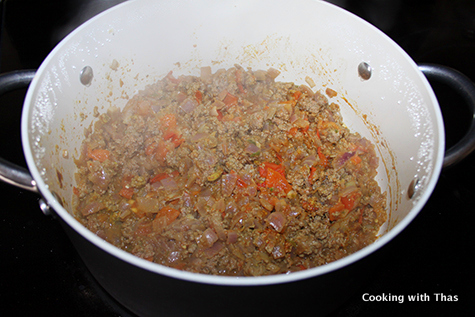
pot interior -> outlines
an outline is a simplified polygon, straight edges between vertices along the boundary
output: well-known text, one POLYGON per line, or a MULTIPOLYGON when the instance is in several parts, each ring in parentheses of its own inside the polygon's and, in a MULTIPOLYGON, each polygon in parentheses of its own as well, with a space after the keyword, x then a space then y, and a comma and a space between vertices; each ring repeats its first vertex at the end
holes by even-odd
POLYGON ((29 89, 25 104, 22 126, 23 142, 27 163, 41 191, 63 219, 73 226, 80 226, 71 215, 71 201, 75 169, 74 158, 78 156, 85 130, 95 118, 94 113, 106 111, 111 105, 123 107, 131 96, 172 71, 175 76, 183 74, 199 75, 201 66, 211 66, 213 71, 238 64, 255 70, 273 67, 281 72, 277 80, 305 84, 307 75, 316 83, 315 90, 333 89, 339 94, 329 101, 339 103, 344 121, 351 131, 357 131, 375 144, 380 161, 377 179, 381 187, 388 195, 388 221, 380 231, 382 236, 376 243, 383 244, 407 225, 422 207, 433 189, 441 168, 444 144, 443 126, 437 102, 429 85, 412 60, 392 41, 374 27, 345 11, 322 1, 300 0, 291 3, 282 0, 262 1, 166 1, 139 0, 125 2, 88 21, 59 44, 43 63, 29 89), (372 76, 366 80, 359 76, 358 67, 363 61, 372 67, 372 76), (93 77, 89 84, 81 84, 81 73, 85 67, 92 69, 93 77), (416 185, 414 193, 409 189, 411 183, 416 185))

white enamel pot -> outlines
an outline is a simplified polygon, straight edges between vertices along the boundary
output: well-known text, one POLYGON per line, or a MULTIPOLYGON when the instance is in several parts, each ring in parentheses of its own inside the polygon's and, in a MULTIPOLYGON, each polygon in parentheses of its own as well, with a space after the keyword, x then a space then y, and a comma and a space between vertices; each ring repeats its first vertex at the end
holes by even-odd
POLYGON ((272 305, 296 297, 300 308, 310 305, 318 308, 323 315, 344 299, 342 295, 369 266, 366 258, 391 240, 411 222, 425 204, 434 189, 442 167, 457 163, 473 150, 475 130, 472 125, 467 136, 445 154, 444 129, 441 113, 435 96, 424 74, 444 80, 460 91, 473 111, 475 103, 475 90, 469 80, 456 71, 432 65, 417 66, 405 52, 379 30, 357 17, 335 6, 322 1, 298 0, 193 1, 189 0, 168 1, 132 0, 116 6, 91 19, 67 36, 49 55, 36 72, 23 72, 4 75, 0 80, 0 93, 20 86, 32 79, 24 104, 21 128, 23 146, 28 172, 1 159, 0 178, 17 186, 39 192, 43 196, 41 207, 57 215, 87 266, 101 285, 122 304, 138 315, 159 315, 163 312, 184 315, 191 304, 194 311, 228 315, 256 312, 282 311, 282 307, 272 305), (235 63, 256 70, 272 67, 282 71, 277 80, 305 84, 306 75, 312 78, 317 87, 330 88, 339 93, 332 101, 339 103, 346 126, 369 139, 376 145, 380 163, 377 177, 381 187, 388 195, 388 222, 381 228, 380 237, 375 243, 343 259, 315 268, 286 275, 234 278, 188 273, 142 260, 111 245, 87 230, 72 216, 71 201, 75 167, 73 158, 78 156, 85 129, 93 119, 94 106, 102 113, 111 105, 123 107, 132 95, 172 71, 174 75, 187 74, 199 75, 201 66, 211 66, 213 70, 232 67, 235 63))

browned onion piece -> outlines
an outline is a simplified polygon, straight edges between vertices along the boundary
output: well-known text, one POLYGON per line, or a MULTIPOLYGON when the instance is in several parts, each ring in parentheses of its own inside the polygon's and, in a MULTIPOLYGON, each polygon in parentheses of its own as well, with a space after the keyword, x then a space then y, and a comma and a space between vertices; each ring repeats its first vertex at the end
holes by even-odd
POLYGON ((228 244, 232 244, 237 242, 238 236, 237 232, 233 230, 228 230, 227 233, 227 242, 228 244))
POLYGON ((297 115, 295 113, 291 115, 289 119, 290 123, 293 123, 299 119, 297 115))
POLYGON ((166 191, 172 191, 178 189, 178 186, 176 182, 173 178, 166 178, 161 180, 160 181, 160 182, 166 191))
POLYGON ((275 230, 280 233, 283 229, 286 223, 286 219, 284 214, 281 212, 273 212, 267 217, 267 221, 270 226, 275 230))
POLYGON ((315 155, 311 155, 307 156, 303 161, 302 164, 310 166, 312 166, 318 163, 318 161, 315 155))
POLYGON ((222 194, 226 197, 231 196, 232 193, 236 185, 237 179, 237 175, 233 173, 227 173, 229 174, 222 175, 221 179, 222 189, 222 194))
POLYGON ((204 249, 204 253, 209 257, 212 257, 219 253, 224 246, 221 242, 216 242, 209 248, 205 250, 204 249))
POLYGON ((357 186, 352 184, 352 185, 345 187, 339 194, 339 196, 343 197, 347 196, 352 193, 358 189, 357 186))
POLYGON ((256 145, 252 143, 251 143, 246 147, 245 152, 252 154, 254 154, 260 151, 261 149, 256 145))
POLYGON ((180 106, 180 107, 184 112, 189 113, 193 111, 198 105, 198 103, 196 100, 189 98, 188 98, 184 100, 184 101, 180 106))
POLYGON ((108 174, 98 161, 93 161, 88 163, 88 167, 90 172, 90 174, 88 178, 93 184, 97 186, 102 190, 107 190, 109 184, 112 178, 112 176, 108 174))
POLYGON ((267 75, 270 79, 274 80, 276 78, 280 75, 280 71, 276 69, 272 68, 269 68, 267 72, 267 75))
POLYGON ((197 133, 191 137, 191 141, 196 142, 204 138, 210 137, 208 133, 200 132, 199 132, 197 133))
POLYGON ((333 164, 335 168, 340 168, 356 153, 354 152, 347 152, 336 158, 333 162, 333 164))
POLYGON ((81 212, 83 216, 87 216, 97 212, 105 208, 105 206, 103 203, 94 201, 95 202, 90 203, 84 207, 81 211, 81 212))
POLYGON ((198 244, 202 250, 212 247, 215 242, 218 241, 218 237, 216 233, 213 229, 209 228, 207 228, 197 240, 198 244))
POLYGON ((138 197, 137 200, 137 209, 146 213, 157 213, 159 209, 158 208, 158 200, 154 198, 146 197, 138 197))

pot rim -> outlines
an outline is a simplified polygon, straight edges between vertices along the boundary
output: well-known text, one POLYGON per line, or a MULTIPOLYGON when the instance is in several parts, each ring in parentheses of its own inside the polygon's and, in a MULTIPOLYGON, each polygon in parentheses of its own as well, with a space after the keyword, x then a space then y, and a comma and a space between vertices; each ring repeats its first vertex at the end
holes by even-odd
MULTIPOLYGON (((74 30, 59 43, 43 61, 29 87, 25 98, 21 123, 21 135, 24 153, 28 168, 37 185, 39 191, 48 203, 67 224, 91 243, 112 255, 134 266, 162 275, 182 280, 207 284, 229 286, 260 286, 294 282, 326 274, 350 265, 374 252, 386 244, 406 228, 409 224, 418 214, 429 198, 437 183, 442 167, 445 143, 445 135, 441 112, 435 95, 428 81, 418 69, 417 74, 428 92, 436 114, 436 124, 440 138, 439 144, 435 156, 433 173, 426 186, 411 210, 401 221, 373 243, 356 252, 336 261, 317 267, 289 274, 285 274, 251 277, 236 277, 209 275, 188 272, 168 267, 142 259, 116 247, 94 234, 77 221, 61 204, 54 195, 50 192, 37 167, 32 152, 29 135, 30 119, 30 108, 34 106, 33 94, 41 85, 41 76, 47 69, 51 61, 56 58, 57 53, 88 25, 93 23, 102 16, 134 1, 129 1, 120 4, 95 16, 74 30)), ((379 33, 384 40, 389 41, 412 66, 417 69, 416 63, 392 40, 377 28, 366 21, 351 13, 330 3, 319 1, 324 5, 332 6, 343 14, 348 15, 371 27, 375 32, 379 33)))

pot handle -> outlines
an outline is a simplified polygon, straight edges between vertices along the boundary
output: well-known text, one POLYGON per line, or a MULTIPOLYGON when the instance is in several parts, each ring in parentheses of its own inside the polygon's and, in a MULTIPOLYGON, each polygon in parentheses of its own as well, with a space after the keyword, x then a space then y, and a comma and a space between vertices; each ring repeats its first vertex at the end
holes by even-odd
MULTIPOLYGON (((0 158, 0 180, 23 189, 38 193, 36 182, 31 175, 28 170, 24 168, 0 158)), ((35 74, 35 70, 25 70, 23 71, 16 71, 5 73, 0 75, 0 96, 15 90, 28 87, 35 74)))
POLYGON ((428 79, 433 79, 448 85, 456 91, 466 102, 470 108, 472 115, 470 127, 468 131, 461 140, 453 146, 446 150, 442 168, 446 168, 454 165, 458 163, 471 153, 475 148, 475 85, 470 79, 458 71, 449 67, 433 64, 419 64, 418 67, 428 79))

